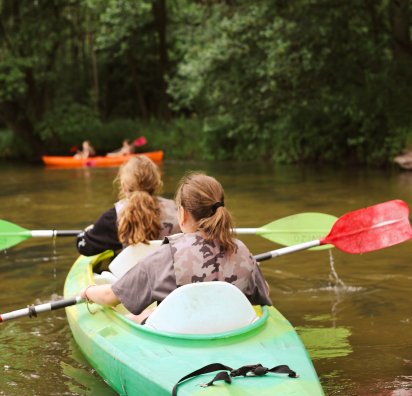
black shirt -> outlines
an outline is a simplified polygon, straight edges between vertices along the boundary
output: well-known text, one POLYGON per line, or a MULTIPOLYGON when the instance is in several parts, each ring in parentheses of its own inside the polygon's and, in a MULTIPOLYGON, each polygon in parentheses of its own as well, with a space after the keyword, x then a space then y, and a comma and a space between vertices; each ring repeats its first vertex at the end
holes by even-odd
POLYGON ((107 250, 112 250, 116 251, 122 249, 122 245, 119 240, 118 236, 117 221, 117 215, 115 207, 112 208, 103 213, 90 230, 84 231, 77 236, 76 246, 80 254, 87 256, 95 255, 107 250))

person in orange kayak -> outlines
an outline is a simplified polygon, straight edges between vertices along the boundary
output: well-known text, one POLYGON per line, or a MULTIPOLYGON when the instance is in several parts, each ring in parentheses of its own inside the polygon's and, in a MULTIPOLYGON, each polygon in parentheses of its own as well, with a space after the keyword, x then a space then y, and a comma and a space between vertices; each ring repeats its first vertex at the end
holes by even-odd
POLYGON ((95 156, 96 153, 94 148, 89 140, 85 140, 82 144, 82 149, 81 151, 77 151, 75 155, 72 157, 81 159, 90 157, 95 156))
POLYGON ((133 144, 131 144, 129 139, 124 139, 122 143, 122 147, 119 149, 112 152, 106 154, 106 156, 113 157, 118 156, 129 155, 134 153, 134 148, 133 144))
POLYGON ((76 246, 79 253, 89 257, 107 250, 112 250, 116 252, 129 245, 141 242, 146 243, 151 240, 160 239, 180 231, 176 215, 177 209, 173 200, 164 198, 157 195, 163 185, 159 169, 153 161, 143 155, 131 158, 121 166, 115 181, 119 187, 119 201, 111 208, 102 214, 98 220, 77 236, 76 246))
POLYGON ((153 302, 160 302, 175 289, 182 285, 199 282, 212 281, 226 281, 238 287, 246 296, 252 304, 273 305, 269 296, 269 288, 256 261, 243 243, 234 238, 231 215, 225 206, 223 189, 220 183, 212 177, 199 173, 193 173, 182 179, 176 194, 179 224, 183 233, 166 237, 160 247, 153 253, 141 259, 121 278, 113 284, 91 285, 81 291, 81 296, 88 301, 111 306, 121 303, 133 314, 130 318, 142 324, 154 309, 145 309, 153 302))

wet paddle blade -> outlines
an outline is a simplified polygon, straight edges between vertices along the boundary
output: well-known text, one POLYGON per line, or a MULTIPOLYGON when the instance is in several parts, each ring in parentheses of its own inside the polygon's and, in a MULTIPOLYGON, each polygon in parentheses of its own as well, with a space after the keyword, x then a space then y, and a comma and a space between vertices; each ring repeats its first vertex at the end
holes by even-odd
POLYGON ((364 253, 392 246, 408 240, 412 238, 412 229, 409 220, 409 209, 406 203, 400 200, 394 200, 375 205, 348 213, 340 217, 333 226, 330 232, 325 238, 321 239, 321 244, 332 244, 339 249, 345 252, 355 254, 364 253))
MULTIPOLYGON (((286 246, 290 246, 308 241, 320 239, 329 233, 333 225, 336 221, 337 217, 331 215, 313 212, 307 212, 293 215, 274 221, 256 230, 256 234, 261 236, 275 243, 286 246)), ((311 250, 329 249, 334 246, 328 245, 323 245, 310 249, 311 250)))
POLYGON ((0 220, 0 250, 3 250, 13 246, 31 237, 31 231, 30 231, 12 223, 8 222, 4 220, 0 220))

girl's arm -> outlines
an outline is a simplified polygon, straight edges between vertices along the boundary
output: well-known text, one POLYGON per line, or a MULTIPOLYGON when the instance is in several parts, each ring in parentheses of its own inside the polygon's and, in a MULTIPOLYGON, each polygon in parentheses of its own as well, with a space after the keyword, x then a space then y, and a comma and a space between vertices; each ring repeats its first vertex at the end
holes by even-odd
POLYGON ((101 305, 112 306, 118 305, 120 302, 116 295, 113 293, 112 288, 110 284, 106 284, 102 285, 90 285, 84 289, 80 293, 81 297, 89 302, 93 302, 97 303, 101 305))

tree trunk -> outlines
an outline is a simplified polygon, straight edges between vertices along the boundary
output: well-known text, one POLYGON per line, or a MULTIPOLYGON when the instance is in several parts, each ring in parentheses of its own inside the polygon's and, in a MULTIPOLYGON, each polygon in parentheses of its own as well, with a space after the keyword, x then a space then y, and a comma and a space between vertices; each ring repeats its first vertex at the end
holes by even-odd
POLYGON ((392 0, 390 4, 391 18, 393 38, 394 40, 393 49, 394 57, 399 60, 404 59, 412 60, 412 46, 410 34, 409 11, 409 0, 392 0))
POLYGON ((31 121, 17 103, 13 102, 4 102, 0 104, 0 115, 10 129, 20 138, 24 141, 31 150, 30 159, 39 161, 44 151, 41 140, 35 135, 33 123, 31 121))
POLYGON ((130 48, 127 54, 127 58, 131 74, 136 95, 137 102, 138 108, 138 112, 144 119, 148 119, 148 111, 141 86, 138 72, 137 67, 136 61, 132 52, 130 48))
POLYGON ((93 88, 94 96, 93 101, 97 114, 99 114, 99 80, 97 62, 96 53, 94 47, 94 38, 93 33, 89 33, 88 36, 89 40, 90 52, 92 67, 93 84, 93 88))
POLYGON ((159 115, 166 120, 170 120, 171 114, 169 107, 167 91, 167 85, 165 77, 168 70, 169 64, 167 49, 166 31, 167 19, 166 0, 157 0, 153 2, 153 12, 157 34, 158 34, 159 44, 159 62, 158 75, 160 91, 158 110, 159 115))

